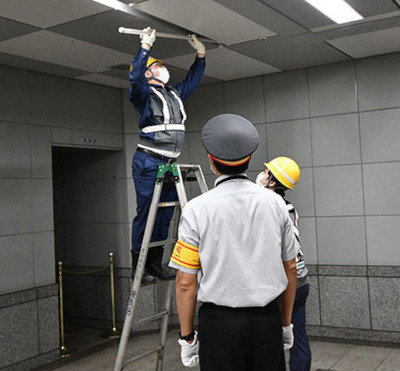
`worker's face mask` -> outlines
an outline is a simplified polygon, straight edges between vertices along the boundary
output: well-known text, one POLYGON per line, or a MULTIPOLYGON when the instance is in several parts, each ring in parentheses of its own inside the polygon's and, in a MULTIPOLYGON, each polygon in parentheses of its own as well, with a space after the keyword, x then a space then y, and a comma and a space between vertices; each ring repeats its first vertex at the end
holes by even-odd
POLYGON ((256 179, 256 184, 260 185, 261 186, 265 187, 265 185, 261 182, 264 178, 265 174, 264 175, 264 171, 263 171, 259 173, 256 179))
POLYGON ((165 67, 161 68, 159 68, 158 71, 159 75, 155 78, 165 84, 167 84, 168 83, 170 78, 170 74, 167 68, 165 67))

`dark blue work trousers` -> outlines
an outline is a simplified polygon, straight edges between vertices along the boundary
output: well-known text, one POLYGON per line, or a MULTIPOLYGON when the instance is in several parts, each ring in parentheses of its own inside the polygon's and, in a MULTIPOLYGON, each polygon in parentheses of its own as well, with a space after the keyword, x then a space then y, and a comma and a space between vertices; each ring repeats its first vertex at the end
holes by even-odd
MULTIPOLYGON (((132 167, 132 174, 135 186, 137 205, 137 214, 133 220, 132 229, 132 252, 139 252, 141 247, 150 207, 153 195, 156 177, 159 165, 165 162, 157 158, 145 153, 136 151, 133 158, 132 167)), ((169 227, 174 211, 172 206, 167 208, 161 208, 158 210, 153 231, 151 242, 159 241, 167 239, 169 227)), ((161 201, 175 201, 178 199, 176 189, 174 183, 164 183, 161 195, 161 201)))
POLYGON ((290 351, 290 371, 309 371, 311 366, 311 352, 306 331, 306 319, 305 306, 309 291, 309 284, 307 284, 297 289, 293 310, 292 319, 294 335, 294 344, 290 351))

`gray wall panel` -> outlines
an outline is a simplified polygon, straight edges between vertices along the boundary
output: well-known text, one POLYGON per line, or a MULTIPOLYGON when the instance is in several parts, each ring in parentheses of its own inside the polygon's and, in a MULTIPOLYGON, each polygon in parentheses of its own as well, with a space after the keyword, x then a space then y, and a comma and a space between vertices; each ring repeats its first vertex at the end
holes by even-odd
POLYGON ((237 80, 223 84, 224 88, 224 111, 227 112, 242 115, 254 124, 259 123, 263 123, 266 121, 264 108, 263 77, 257 77, 255 78, 250 78, 241 80, 237 80))
POLYGON ((23 235, 5 236, 0 237, 0 295, 21 290, 28 289, 34 286, 34 273, 32 241, 32 237, 29 233, 23 235))
POLYGON ((309 120, 296 120, 292 121, 275 123, 267 123, 267 139, 268 155, 271 159, 280 156, 285 156, 293 158, 298 163, 300 167, 306 167, 311 166, 312 162, 311 153, 311 147, 310 124, 309 120))
POLYGON ((311 116, 319 116, 351 112, 357 112, 357 106, 354 62, 346 62, 337 64, 318 67, 308 70, 308 74, 310 98, 310 104, 311 116))
POLYGON ((31 179, 0 179, 0 187, 1 203, 0 216, 1 234, 4 235, 11 234, 28 233, 32 231, 32 206, 31 183, 31 179))
POLYGON ((354 164, 360 162, 360 154, 358 114, 350 114, 348 115, 343 115, 315 118, 311 119, 312 140, 313 154, 313 163, 318 166, 329 165, 354 164))
POLYGON ((46 125, 65 127, 70 127, 70 108, 69 81, 68 79, 31 72, 29 76, 30 95, 29 110, 29 119, 34 123, 38 123, 46 125))
POLYGON ((213 85, 207 86, 197 88, 194 94, 185 101, 185 109, 188 116, 186 123, 187 131, 201 131, 207 120, 214 116, 224 112, 223 103, 223 88, 222 84, 217 84, 213 85))
POLYGON ((317 232, 319 259, 320 264, 366 265, 367 262, 365 240, 365 230, 364 217, 336 217, 332 218, 317 218, 317 232))
POLYGON ((266 98, 267 122, 290 120, 307 117, 309 116, 309 102, 306 73, 303 69, 298 71, 296 71, 266 76, 265 80, 266 98))
POLYGON ((29 72, 4 66, 0 66, 0 79, 1 83, 0 90, 0 120, 4 120, 20 122, 26 122, 28 118, 28 104, 29 100, 28 91, 28 86, 27 82, 29 77, 29 72))
POLYGON ((363 171, 365 194, 365 211, 367 215, 380 215, 391 214, 400 215, 400 196, 397 185, 400 183, 400 162, 395 162, 393 163, 389 163, 369 164, 363 165, 363 171))
POLYGON ((315 192, 316 208, 317 216, 362 215, 364 212, 362 194, 361 166, 356 165, 344 166, 322 167, 314 169, 315 192))
POLYGON ((31 164, 30 147, 31 149, 29 126, 5 122, 0 122, 0 178, 29 178, 31 175, 31 164))
POLYGON ((359 106, 361 111, 378 109, 396 107, 400 107, 400 53, 372 58, 363 59, 356 61, 358 93, 359 97, 359 106))
POLYGON ((92 84, 84 82, 72 80, 70 84, 71 104, 71 127, 79 129, 94 130, 105 132, 122 133, 122 105, 120 91, 114 88, 92 84))
POLYGON ((383 265, 396 266, 400 265, 400 259, 399 238, 398 238, 400 222, 400 216, 368 216, 366 219, 367 241, 368 251, 368 263, 371 265, 383 265))
POLYGON ((400 109, 390 109, 388 110, 360 113, 361 125, 361 139, 363 162, 389 161, 400 161, 400 109))
POLYGON ((53 231, 49 232, 34 233, 32 237, 33 238, 34 260, 34 270, 35 286, 37 287, 56 283, 55 282, 55 278, 56 266, 54 246, 54 232, 53 231))

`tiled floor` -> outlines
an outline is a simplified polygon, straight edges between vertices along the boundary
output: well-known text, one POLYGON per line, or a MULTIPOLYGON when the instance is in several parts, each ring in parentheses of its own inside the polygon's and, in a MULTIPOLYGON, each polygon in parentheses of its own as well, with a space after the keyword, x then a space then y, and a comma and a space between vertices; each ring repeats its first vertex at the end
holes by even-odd
MULTIPOLYGON (((385 371, 400 371, 400 348, 376 347, 317 341, 312 341, 311 344, 313 359, 312 370, 357 371, 355 370, 370 371, 374 370, 385 371)), ((57 368, 56 369, 62 371, 91 371, 112 370, 117 350, 117 345, 112 345, 104 350, 79 360, 57 368)), ((170 371, 189 370, 181 365, 179 353, 179 346, 176 341, 178 334, 176 330, 169 332, 166 350, 166 360, 164 370, 170 371)), ((158 342, 158 334, 150 334, 148 335, 143 335, 130 342, 128 346, 127 356, 140 353, 155 346, 158 342)), ((154 371, 156 363, 156 356, 154 355, 139 361, 127 367, 126 370, 154 371)), ((200 369, 192 368, 193 371, 200 369)))

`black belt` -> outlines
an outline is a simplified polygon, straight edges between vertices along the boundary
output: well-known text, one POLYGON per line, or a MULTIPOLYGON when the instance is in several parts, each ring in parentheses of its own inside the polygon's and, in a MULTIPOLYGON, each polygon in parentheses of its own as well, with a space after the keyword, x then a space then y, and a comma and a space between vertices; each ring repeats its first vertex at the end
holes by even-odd
POLYGON ((164 156, 149 150, 141 147, 138 147, 137 150, 138 151, 146 154, 161 160, 165 162, 176 162, 176 158, 168 157, 164 156))
POLYGON ((274 313, 279 311, 279 297, 265 306, 261 307, 234 307, 236 308, 230 307, 217 305, 210 302, 203 302, 200 308, 204 310, 216 312, 240 312, 261 313, 265 312, 270 313, 274 313))

